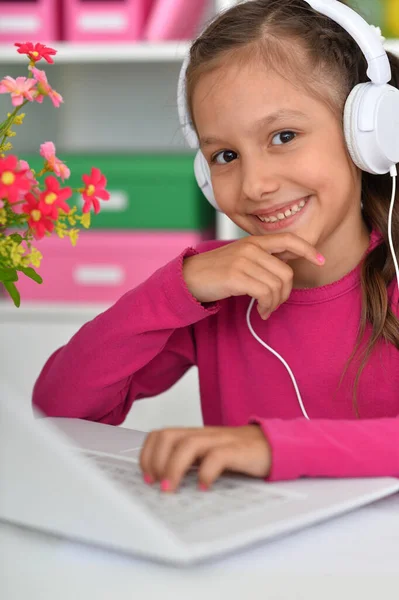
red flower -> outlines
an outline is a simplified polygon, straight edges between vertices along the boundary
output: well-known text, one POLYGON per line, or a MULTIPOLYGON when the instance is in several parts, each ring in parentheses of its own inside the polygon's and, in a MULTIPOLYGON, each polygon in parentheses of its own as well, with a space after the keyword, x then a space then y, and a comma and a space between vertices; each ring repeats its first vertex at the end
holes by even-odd
POLYGON ((32 230, 35 238, 39 239, 43 238, 47 230, 50 234, 54 228, 54 223, 49 217, 49 216, 43 213, 40 203, 36 197, 32 194, 28 193, 25 198, 26 202, 23 207, 23 212, 29 215, 28 224, 32 230))
POLYGON ((107 182, 106 178, 97 167, 92 167, 91 174, 82 176, 82 180, 86 186, 82 193, 84 204, 82 212, 87 214, 90 210, 92 205, 96 214, 100 211, 100 204, 98 199, 105 200, 110 200, 110 194, 105 189, 107 182))
POLYGON ((69 213, 71 207, 64 201, 71 197, 72 193, 72 189, 69 187, 61 188, 58 180, 53 176, 48 176, 45 180, 46 189, 40 194, 39 198, 40 210, 47 216, 55 220, 58 218, 58 209, 62 209, 65 213, 69 213))
POLYGON ((40 43, 36 43, 34 46, 32 42, 27 42, 25 43, 17 43, 13 44, 18 48, 18 53, 22 54, 26 54, 32 61, 37 62, 43 58, 49 63, 54 63, 53 58, 52 60, 51 55, 55 55, 57 52, 57 50, 46 46, 40 43))
POLYGON ((28 169, 18 169, 18 157, 11 155, 0 160, 0 199, 7 199, 11 203, 16 202, 20 199, 21 195, 29 191, 32 185, 26 175, 28 169))

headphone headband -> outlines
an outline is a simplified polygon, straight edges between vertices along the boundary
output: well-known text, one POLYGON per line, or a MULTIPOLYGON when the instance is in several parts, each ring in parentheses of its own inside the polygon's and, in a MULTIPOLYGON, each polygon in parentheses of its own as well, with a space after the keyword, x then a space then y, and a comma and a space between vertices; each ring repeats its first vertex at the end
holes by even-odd
POLYGON ((316 11, 330 18, 337 23, 347 31, 357 43, 364 55, 368 63, 367 75, 372 82, 376 84, 384 84, 389 82, 391 78, 391 70, 388 57, 386 53, 380 38, 369 24, 357 13, 349 7, 336 0, 304 0, 316 11))

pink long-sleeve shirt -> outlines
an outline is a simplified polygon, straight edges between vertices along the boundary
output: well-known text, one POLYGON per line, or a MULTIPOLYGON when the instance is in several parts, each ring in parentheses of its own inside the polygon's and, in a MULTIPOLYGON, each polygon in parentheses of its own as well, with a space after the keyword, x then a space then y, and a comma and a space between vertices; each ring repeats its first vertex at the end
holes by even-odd
MULTIPOLYGON (((186 249, 180 255, 153 274, 148 280, 124 295, 110 308, 82 327, 66 345, 56 351, 47 361, 36 383, 32 402, 47 415, 80 418, 116 425, 122 423, 135 400, 156 395, 168 389, 193 365, 198 366, 202 412, 205 426, 239 426, 254 421, 259 423, 271 446, 273 460, 269 480, 295 479, 302 476, 317 477, 399 476, 399 352, 393 345, 379 342, 361 376, 358 391, 359 420, 356 416, 352 400, 353 384, 359 362, 352 365, 338 390, 338 384, 346 362, 353 349, 360 321, 361 305, 360 265, 337 282, 313 289, 293 289, 289 298, 265 322, 259 317, 255 304, 250 317, 255 332, 286 360, 293 371, 310 421, 303 417, 291 379, 284 365, 252 336, 246 324, 246 313, 250 300, 248 296, 233 297, 213 304, 202 305, 188 291, 182 275, 182 266, 184 257, 216 248, 227 242, 203 242, 197 249, 186 249)), ((398 315, 399 296, 395 279, 388 290, 392 310, 398 315)), ((380 236, 373 231, 368 251, 380 242, 380 236)))

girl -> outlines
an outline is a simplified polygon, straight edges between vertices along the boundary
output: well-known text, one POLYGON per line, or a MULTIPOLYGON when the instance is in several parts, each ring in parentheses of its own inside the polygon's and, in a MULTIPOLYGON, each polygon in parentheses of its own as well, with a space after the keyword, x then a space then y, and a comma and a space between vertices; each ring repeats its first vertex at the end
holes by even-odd
MULTIPOLYGON (((360 171, 351 160, 344 139, 342 121, 344 103, 350 90, 358 83, 368 81, 366 60, 353 38, 335 22, 313 10, 304 0, 255 0, 237 6, 218 16, 192 46, 186 78, 187 104, 207 162, 217 205, 250 236, 233 242, 205 242, 195 249, 189 248, 84 327, 48 360, 35 385, 32 402, 47 415, 82 418, 115 425, 121 424, 135 400, 156 395, 171 387, 191 366, 198 365, 204 428, 159 430, 148 435, 140 459, 146 483, 159 482, 163 491, 175 491, 191 465, 197 462, 200 489, 207 489, 226 469, 273 481, 302 477, 399 476, 399 375, 398 292, 393 261, 388 244, 388 217, 391 183, 389 175, 377 176, 360 171), (296 390, 284 364, 253 337, 245 317, 256 336, 285 358, 295 376, 305 406, 298 403, 296 390), (253 298, 258 310, 249 310, 253 298)), ((399 208, 393 212, 393 236, 395 248, 399 241, 399 208)), ((399 60, 389 54, 395 88, 399 83, 399 60)))

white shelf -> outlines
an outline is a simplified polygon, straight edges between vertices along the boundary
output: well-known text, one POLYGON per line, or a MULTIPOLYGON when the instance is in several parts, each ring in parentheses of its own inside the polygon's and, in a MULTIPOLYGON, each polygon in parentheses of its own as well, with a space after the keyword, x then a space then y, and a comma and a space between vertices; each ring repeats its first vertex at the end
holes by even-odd
POLYGON ((18 308, 10 301, 4 299, 0 299, 0 323, 22 322, 26 321, 43 322, 59 322, 66 323, 77 320, 88 321, 108 308, 113 304, 95 303, 74 303, 30 302, 22 298, 20 307, 18 308))
MULTIPOLYGON (((190 41, 170 41, 172 42, 152 43, 141 42, 133 43, 110 44, 104 43, 81 43, 55 42, 49 45, 54 47, 58 51, 55 58, 56 64, 93 63, 170 62, 181 62, 188 52, 190 45, 190 41)), ((16 48, 11 44, 0 44, 0 63, 6 64, 15 63, 22 63, 27 61, 26 56, 18 54, 16 48)), ((399 39, 389 39, 385 44, 386 49, 399 55, 399 39)), ((49 66, 44 61, 40 61, 39 66, 49 66)))
MULTIPOLYGON (((115 62, 119 63, 138 62, 167 62, 182 61, 189 49, 191 43, 187 41, 178 41, 174 42, 150 43, 145 42, 112 44, 108 43, 81 43, 55 42, 47 45, 56 49, 55 64, 90 63, 103 63, 115 62)), ((0 44, 0 63, 27 63, 27 56, 19 54, 13 44, 0 44)), ((43 60, 37 65, 41 68, 49 65, 43 60)))

